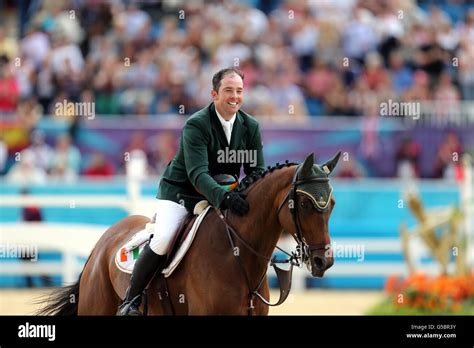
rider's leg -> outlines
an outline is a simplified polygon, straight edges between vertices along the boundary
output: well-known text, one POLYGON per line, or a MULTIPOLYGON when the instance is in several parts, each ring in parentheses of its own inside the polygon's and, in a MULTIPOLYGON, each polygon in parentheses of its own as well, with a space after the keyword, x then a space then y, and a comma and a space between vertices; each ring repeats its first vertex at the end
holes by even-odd
POLYGON ((130 286, 127 291, 124 303, 120 306, 118 315, 141 315, 139 308, 143 291, 156 272, 161 272, 164 266, 166 259, 166 255, 178 227, 187 214, 187 210, 183 206, 171 201, 165 200, 158 200, 157 211, 154 236, 151 240, 149 245, 147 244, 144 248, 135 264, 131 277, 130 286))

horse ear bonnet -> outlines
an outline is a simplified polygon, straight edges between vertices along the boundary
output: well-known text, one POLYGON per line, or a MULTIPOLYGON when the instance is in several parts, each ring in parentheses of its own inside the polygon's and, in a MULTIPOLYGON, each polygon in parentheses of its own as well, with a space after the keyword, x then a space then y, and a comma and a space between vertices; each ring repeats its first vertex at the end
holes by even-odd
POLYGON ((303 194, 310 199, 314 206, 319 211, 324 211, 328 209, 332 193, 332 187, 329 183, 328 176, 331 171, 326 167, 313 164, 313 154, 307 157, 304 163, 298 168, 297 181, 317 178, 323 180, 319 181, 311 181, 297 185, 297 193, 303 194))

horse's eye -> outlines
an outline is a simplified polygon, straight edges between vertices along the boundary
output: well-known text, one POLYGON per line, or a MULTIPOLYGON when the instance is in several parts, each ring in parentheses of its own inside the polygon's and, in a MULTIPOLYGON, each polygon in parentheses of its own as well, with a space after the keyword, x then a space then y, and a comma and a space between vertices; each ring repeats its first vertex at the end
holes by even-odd
POLYGON ((300 204, 301 208, 305 209, 306 211, 309 207, 310 209, 310 206, 307 201, 303 200, 302 200, 300 204))

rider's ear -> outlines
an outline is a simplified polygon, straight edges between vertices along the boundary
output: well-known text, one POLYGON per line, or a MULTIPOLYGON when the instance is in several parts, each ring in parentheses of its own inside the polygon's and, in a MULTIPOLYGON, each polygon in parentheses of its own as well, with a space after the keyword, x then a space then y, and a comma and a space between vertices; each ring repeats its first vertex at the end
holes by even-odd
POLYGON ((321 165, 321 168, 329 175, 333 170, 336 166, 340 157, 341 153, 341 151, 339 151, 334 157, 325 163, 321 165))

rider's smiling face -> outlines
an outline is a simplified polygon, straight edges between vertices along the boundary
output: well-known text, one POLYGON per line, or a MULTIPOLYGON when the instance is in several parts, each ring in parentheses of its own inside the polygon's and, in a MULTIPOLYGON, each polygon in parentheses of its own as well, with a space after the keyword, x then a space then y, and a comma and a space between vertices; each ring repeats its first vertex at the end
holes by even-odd
POLYGON ((234 73, 225 76, 221 81, 218 91, 212 90, 211 93, 214 103, 218 111, 224 119, 228 120, 239 110, 241 105, 243 102, 243 81, 241 77, 234 73))

